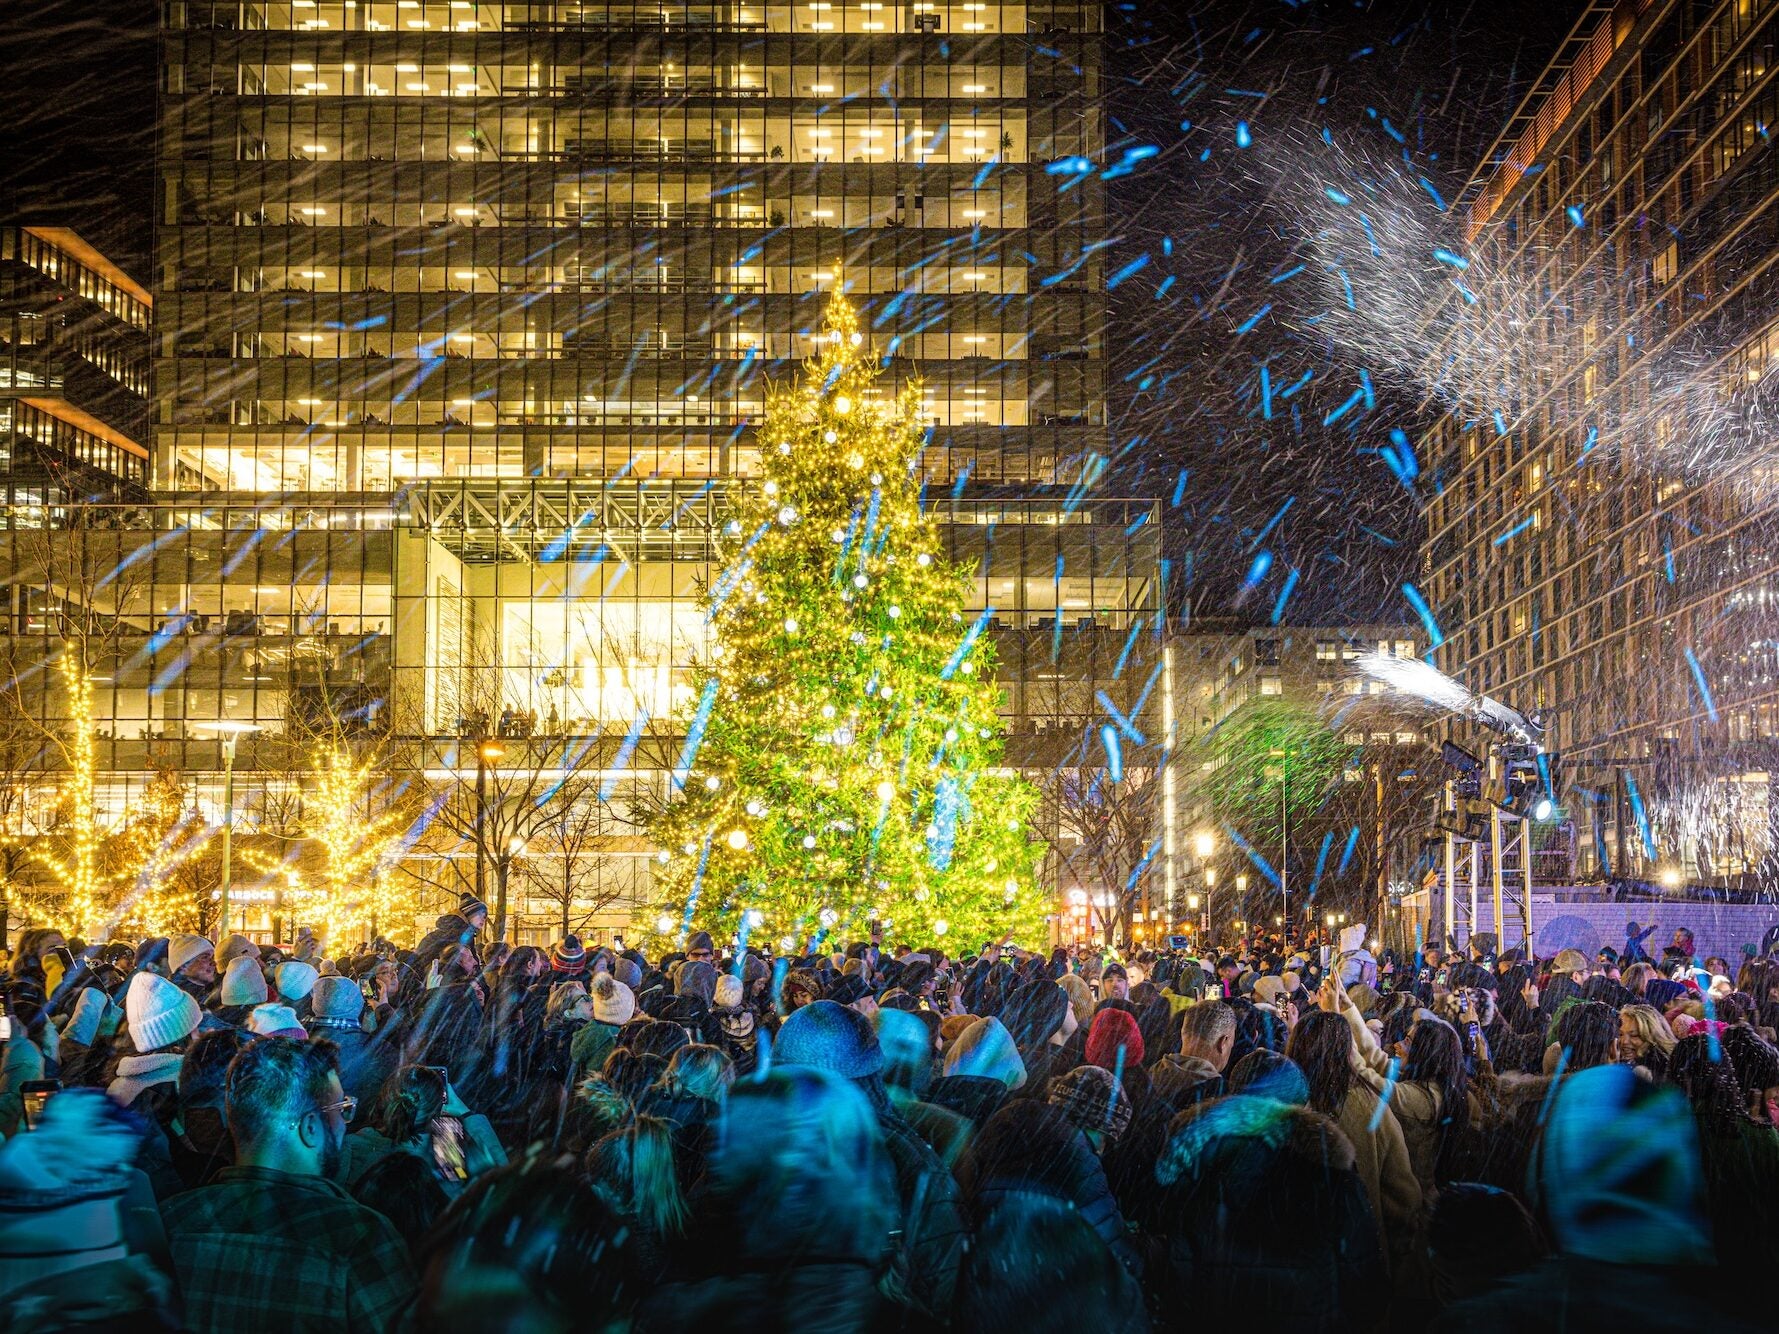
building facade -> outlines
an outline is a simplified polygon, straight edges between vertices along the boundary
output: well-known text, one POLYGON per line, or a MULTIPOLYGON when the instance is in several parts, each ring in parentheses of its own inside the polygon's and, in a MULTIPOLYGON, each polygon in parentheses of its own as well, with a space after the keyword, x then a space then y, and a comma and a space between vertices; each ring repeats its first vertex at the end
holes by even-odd
MULTIPOLYGON (((616 932, 646 891, 649 849, 629 818, 661 785, 706 636, 700 603, 729 484, 755 470, 766 385, 795 377, 836 283, 864 308, 893 380, 920 378, 933 434, 921 464, 956 556, 978 566, 977 602, 994 610, 1015 762, 1038 765, 1099 715, 1098 690, 1132 705, 1160 659, 1159 505, 1077 488, 1105 456, 1103 187, 1089 166, 1104 143, 1098 6, 1085 4, 486 4, 416 0, 267 4, 172 0, 165 5, 155 261, 154 503, 125 535, 82 534, 82 549, 118 545, 123 576, 92 592, 116 641, 99 702, 120 793, 172 756, 214 803, 218 719, 254 725, 263 744, 317 720, 350 720, 402 747, 418 782, 470 784, 478 739, 502 738, 493 785, 572 751, 605 809, 571 919, 611 891, 593 934, 616 932)), ((515 902, 520 938, 559 930, 558 909, 515 902)), ((444 850, 433 884, 468 883, 464 850, 444 850)), ((243 741, 237 782, 254 788, 256 740, 243 741)), ((533 837, 516 870, 553 855, 533 837)))
POLYGON ((1779 7, 1768 0, 1622 0, 1590 5, 1460 198, 1493 336, 1466 334, 1455 294, 1429 321, 1427 370, 1442 417, 1430 437, 1440 488, 1427 504, 1423 583, 1444 636, 1437 661, 1475 689, 1545 717, 1585 875, 1737 882, 1760 877, 1774 856, 1776 707, 1772 464, 1765 402, 1779 350, 1779 157, 1768 132, 1779 97, 1779 7))
POLYGON ((4 503, 14 522, 32 527, 57 522, 69 504, 89 499, 143 498, 149 477, 149 395, 151 294, 77 234, 66 227, 10 225, 0 227, 0 473, 5 479, 4 503))

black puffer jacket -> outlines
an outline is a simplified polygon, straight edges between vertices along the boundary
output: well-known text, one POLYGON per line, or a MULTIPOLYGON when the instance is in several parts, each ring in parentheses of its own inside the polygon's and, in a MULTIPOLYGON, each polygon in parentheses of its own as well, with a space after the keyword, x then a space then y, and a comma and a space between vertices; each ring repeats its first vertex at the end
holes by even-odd
POLYGON ((456 913, 447 913, 437 918, 434 929, 421 939, 414 951, 416 967, 423 972, 446 946, 460 943, 467 944, 479 963, 481 956, 476 931, 465 918, 456 913))
POLYGON ((1309 1110, 1258 1097, 1237 1095, 1194 1107, 1179 1116, 1155 1173, 1164 1190, 1156 1211, 1160 1242, 1148 1275, 1163 1329, 1195 1330, 1231 1322, 1308 1334, 1365 1328, 1376 1321, 1376 1296, 1385 1278, 1377 1231, 1351 1146, 1334 1122, 1309 1110))
POLYGON ((958 1163, 957 1174, 972 1221, 978 1225, 1000 1204, 1015 1196, 1042 1194, 1070 1203, 1127 1268, 1137 1269, 1137 1257, 1099 1159, 1087 1138, 1058 1108, 1030 1100, 1016 1099, 1006 1104, 983 1125, 958 1163))

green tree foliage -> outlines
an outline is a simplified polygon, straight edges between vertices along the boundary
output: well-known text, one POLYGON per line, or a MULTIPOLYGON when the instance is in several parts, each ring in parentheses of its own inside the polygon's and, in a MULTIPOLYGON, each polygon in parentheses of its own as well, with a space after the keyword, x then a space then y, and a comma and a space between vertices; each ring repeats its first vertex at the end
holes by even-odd
MULTIPOLYGON (((1354 756, 1354 748, 1341 740, 1315 710, 1283 696, 1263 696, 1246 701, 1200 742, 1203 782, 1208 786, 1211 809, 1218 825, 1236 833, 1277 870, 1282 830, 1287 825, 1300 850, 1311 833, 1319 840, 1323 831, 1317 821, 1354 756)), ((1301 859, 1300 851, 1291 856, 1294 870, 1301 859)))
POLYGON ((889 937, 978 948, 984 939, 1038 941, 1048 904, 1036 881, 1043 850, 1032 829, 1039 793, 1003 766, 992 646, 966 611, 970 572, 944 560, 937 523, 922 511, 918 461, 924 438, 920 392, 911 384, 894 397, 874 387, 881 368, 848 302, 837 296, 829 304, 820 354, 807 363, 800 385, 770 394, 761 431, 761 474, 737 489, 718 567, 703 600, 715 634, 705 689, 684 716, 689 739, 671 798, 646 824, 661 853, 654 909, 673 937, 694 926, 780 944, 855 938, 872 917, 890 922, 889 937))

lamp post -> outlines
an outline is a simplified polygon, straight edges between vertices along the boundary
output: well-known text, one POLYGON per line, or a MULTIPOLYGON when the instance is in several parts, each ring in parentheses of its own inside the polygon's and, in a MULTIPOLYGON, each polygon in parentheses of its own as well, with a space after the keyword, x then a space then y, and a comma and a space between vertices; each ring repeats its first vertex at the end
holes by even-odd
POLYGON ((474 825, 475 835, 475 853, 474 886, 476 899, 485 903, 485 831, 487 766, 504 756, 504 748, 494 739, 483 738, 476 745, 476 786, 475 790, 476 808, 474 825))
POLYGON ((220 857, 219 905, 216 938, 219 945, 228 933, 228 918, 232 871, 232 831, 234 820, 234 795, 233 778, 238 739, 243 734, 260 730, 259 724, 227 719, 195 723, 196 728, 219 735, 221 741, 224 777, 222 838, 220 857))
MULTIPOLYGON (((1205 886, 1203 897, 1203 912, 1201 927, 1203 935, 1208 937, 1210 922, 1210 899, 1215 880, 1215 869, 1210 863, 1215 851, 1215 838, 1212 832, 1205 830, 1197 833, 1194 838, 1194 849, 1203 870, 1205 886)), ((1197 896, 1194 896, 1193 908, 1198 908, 1197 896)))

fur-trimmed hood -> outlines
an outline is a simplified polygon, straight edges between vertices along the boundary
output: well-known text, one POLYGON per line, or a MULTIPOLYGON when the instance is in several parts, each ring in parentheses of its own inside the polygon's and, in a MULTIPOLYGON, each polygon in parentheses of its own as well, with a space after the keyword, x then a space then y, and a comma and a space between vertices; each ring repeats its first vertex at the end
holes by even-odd
POLYGON ((1167 1145, 1156 1164, 1156 1179, 1165 1186, 1214 1167, 1239 1171, 1238 1161, 1257 1148, 1271 1154, 1285 1154, 1334 1171, 1355 1169, 1356 1155, 1350 1142, 1334 1121, 1310 1110, 1258 1096, 1236 1095, 1191 1107, 1177 1118, 1167 1145))

